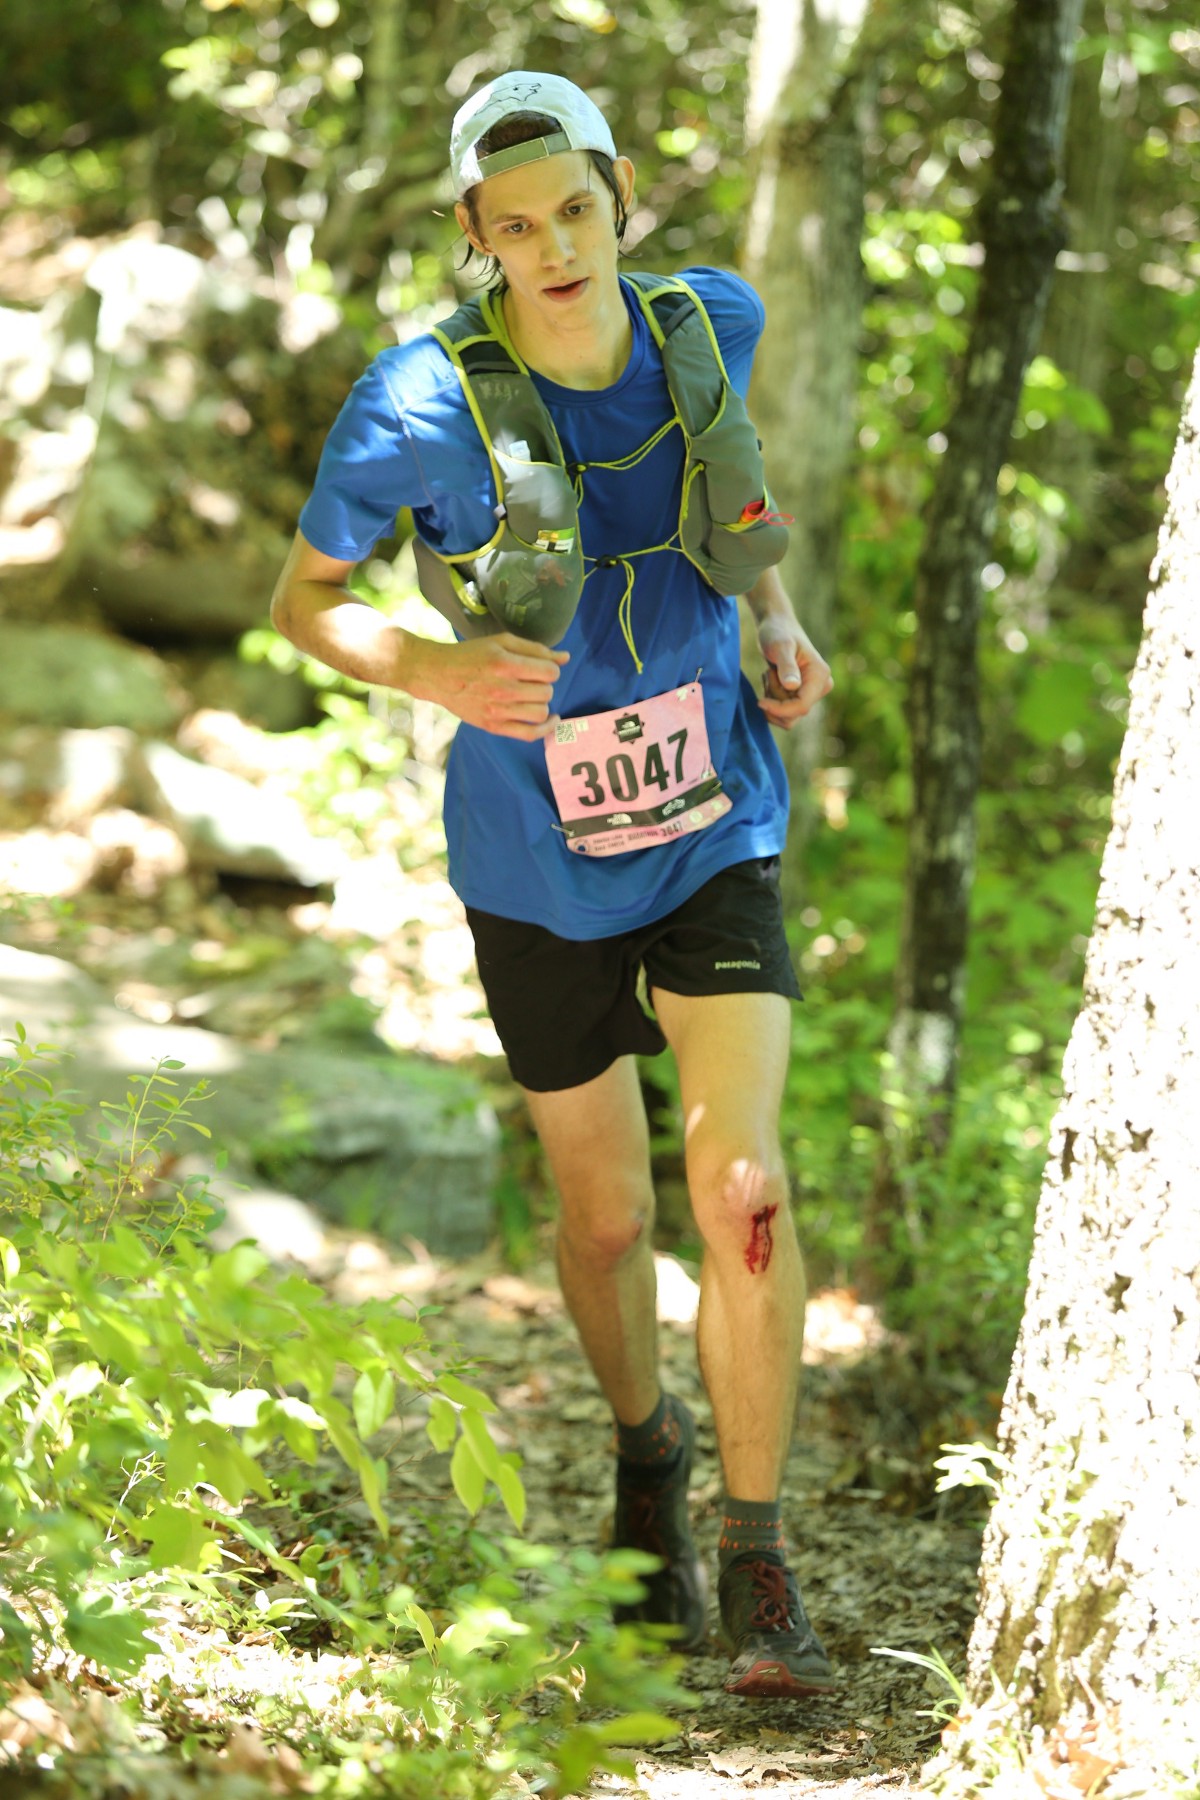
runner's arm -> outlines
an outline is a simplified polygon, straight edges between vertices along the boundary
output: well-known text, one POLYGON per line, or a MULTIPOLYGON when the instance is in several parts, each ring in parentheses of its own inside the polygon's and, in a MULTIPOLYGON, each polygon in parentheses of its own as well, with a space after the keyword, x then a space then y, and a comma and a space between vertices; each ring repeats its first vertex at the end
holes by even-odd
POLYGON ((530 741, 545 737, 557 721, 551 711, 553 685, 568 654, 506 633, 450 644, 433 641, 399 627, 372 606, 358 598, 345 586, 356 564, 323 555, 298 532, 272 596, 271 617, 276 629, 302 652, 353 679, 435 701, 466 722, 495 734, 530 741))
POLYGON ((769 567, 745 595, 757 628, 760 647, 767 665, 764 675, 764 696, 758 703, 770 721, 786 730, 813 707, 834 686, 830 669, 800 625, 776 567, 769 567))

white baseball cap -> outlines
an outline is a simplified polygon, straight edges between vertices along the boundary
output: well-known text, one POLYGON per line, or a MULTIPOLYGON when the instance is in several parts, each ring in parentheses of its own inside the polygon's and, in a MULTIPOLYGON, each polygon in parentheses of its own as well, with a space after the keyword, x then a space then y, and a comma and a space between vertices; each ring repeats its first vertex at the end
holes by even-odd
POLYGON ((611 131, 601 112, 579 87, 561 76, 518 70, 500 76, 468 99, 456 114, 452 127, 450 153, 451 171, 456 197, 460 198, 476 183, 513 167, 568 150, 598 150, 615 159, 617 153, 611 131), (512 113, 541 113, 557 121, 559 131, 480 157, 477 153, 478 140, 512 113))

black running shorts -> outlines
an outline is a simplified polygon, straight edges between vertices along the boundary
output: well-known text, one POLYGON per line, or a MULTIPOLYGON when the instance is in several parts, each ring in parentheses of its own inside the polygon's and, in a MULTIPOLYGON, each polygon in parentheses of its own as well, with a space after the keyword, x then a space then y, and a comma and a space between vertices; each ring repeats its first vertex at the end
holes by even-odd
POLYGON ((491 1014, 515 1080, 532 1092, 561 1091, 596 1078, 624 1054, 658 1054, 667 1044, 657 1021, 643 1009, 638 993, 639 972, 644 968, 647 986, 685 995, 767 991, 795 999, 802 998, 784 931, 777 856, 735 864, 714 876, 678 908, 654 923, 617 936, 581 941, 565 939, 542 927, 467 907, 479 971, 491 1014))

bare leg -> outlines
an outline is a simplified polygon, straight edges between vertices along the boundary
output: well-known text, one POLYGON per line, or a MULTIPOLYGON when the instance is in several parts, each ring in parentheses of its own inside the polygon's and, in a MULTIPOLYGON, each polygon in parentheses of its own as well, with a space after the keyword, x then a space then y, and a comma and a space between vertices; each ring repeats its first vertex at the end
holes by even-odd
POLYGON ((693 1210, 704 1247, 698 1337, 701 1366, 712 1407, 727 1491, 745 1500, 774 1501, 778 1496, 793 1431, 799 1384, 806 1290, 789 1201, 777 1127, 790 1040, 789 1002, 776 995, 755 993, 691 997, 654 990, 656 1012, 678 1062, 684 1113, 687 1171, 693 1210))
POLYGON ((655 1306, 656 1284, 651 1238, 655 1199, 650 1174, 648 1128, 633 1056, 621 1057, 597 1079, 574 1088, 548 1093, 525 1092, 562 1201, 556 1253, 563 1295, 601 1389, 621 1424, 639 1424, 653 1412, 659 1397, 655 1306))

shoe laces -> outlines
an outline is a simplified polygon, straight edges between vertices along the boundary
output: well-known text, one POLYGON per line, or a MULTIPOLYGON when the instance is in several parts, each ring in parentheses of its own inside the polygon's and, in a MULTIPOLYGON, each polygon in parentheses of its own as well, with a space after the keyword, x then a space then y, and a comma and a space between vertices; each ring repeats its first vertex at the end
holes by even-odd
POLYGON ((660 1504, 662 1496, 657 1489, 632 1489, 628 1497, 628 1523, 631 1534, 651 1553, 662 1554, 662 1526, 660 1504))
POLYGON ((791 1611, 791 1597, 786 1569, 778 1564, 765 1561, 754 1561, 749 1568, 754 1587, 755 1605, 750 1621, 750 1629, 789 1632, 796 1630, 791 1611))

